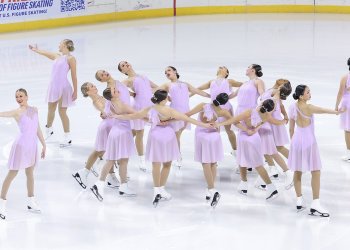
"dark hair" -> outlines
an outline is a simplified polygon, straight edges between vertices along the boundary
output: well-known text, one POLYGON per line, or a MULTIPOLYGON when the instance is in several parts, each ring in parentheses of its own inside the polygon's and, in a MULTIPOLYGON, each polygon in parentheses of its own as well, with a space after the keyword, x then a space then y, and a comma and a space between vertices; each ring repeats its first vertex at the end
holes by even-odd
POLYGON ((229 95, 228 97, 227 93, 219 93, 221 94, 217 95, 215 100, 213 100, 213 104, 216 106, 218 106, 223 105, 227 103, 229 99, 229 95))
POLYGON ((84 82, 86 83, 82 84, 81 89, 81 91, 84 97, 88 97, 87 90, 88 92, 88 86, 89 82, 84 82))
POLYGON ((262 69, 262 67, 260 65, 256 64, 252 64, 252 67, 255 71, 256 76, 260 77, 263 76, 262 69))
POLYGON ((28 96, 27 91, 25 89, 21 88, 19 89, 18 90, 17 88, 16 93, 19 92, 21 92, 25 94, 25 96, 28 96))
POLYGON ((347 64, 349 67, 349 72, 350 70, 350 57, 347 62, 347 64))
POLYGON ((300 96, 303 95, 307 86, 305 85, 298 85, 295 89, 295 91, 293 95, 293 97, 295 100, 299 100, 300 96))
POLYGON ((106 88, 103 92, 103 97, 108 100, 110 101, 112 99, 112 95, 111 88, 106 88))
POLYGON ((74 44, 72 40, 68 39, 64 39, 63 41, 67 48, 70 52, 74 51, 75 47, 74 49, 74 44))
POLYGON ((280 87, 280 99, 282 100, 286 100, 287 97, 291 94, 292 90, 292 89, 291 85, 289 81, 288 81, 280 87))
POLYGON ((155 91, 155 92, 152 98, 151 99, 152 102, 156 104, 156 103, 158 104, 167 98, 168 94, 168 92, 164 90, 158 89, 160 90, 155 91))
POLYGON ((176 68, 172 66, 168 66, 168 68, 170 68, 176 72, 177 79, 181 78, 179 77, 181 76, 177 73, 177 69, 176 68))
POLYGON ((263 113, 270 112, 274 109, 275 105, 273 100, 271 99, 266 99, 262 104, 261 109, 260 107, 260 112, 263 113))
POLYGON ((129 75, 127 73, 123 73, 120 65, 123 61, 120 61, 118 64, 118 70, 122 73, 126 75, 129 75))
POLYGON ((99 71, 100 71, 102 70, 98 70, 97 72, 96 70, 95 76, 96 80, 101 81, 101 79, 98 75, 99 71))

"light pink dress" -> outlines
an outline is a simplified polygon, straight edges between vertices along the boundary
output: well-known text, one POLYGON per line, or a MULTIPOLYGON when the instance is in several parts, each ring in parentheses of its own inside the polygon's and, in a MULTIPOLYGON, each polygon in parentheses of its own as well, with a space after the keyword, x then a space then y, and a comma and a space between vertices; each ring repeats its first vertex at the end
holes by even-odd
MULTIPOLYGON (((240 130, 237 137, 237 162, 240 167, 255 168, 261 166, 264 164, 262 148, 262 144, 260 136, 258 132, 250 136, 245 132, 240 130)), ((251 125, 254 127, 258 126, 262 121, 258 112, 254 107, 251 114, 251 125)), ((246 123, 242 122, 243 125, 247 127, 246 123)))
POLYGON ((62 107, 70 107, 73 103, 72 95, 73 93, 73 89, 70 83, 67 78, 67 75, 70 69, 67 59, 67 56, 63 55, 55 59, 54 62, 51 74, 51 80, 48 88, 46 100, 49 104, 50 103, 56 102, 62 99, 62 107))
MULTIPOLYGON (((136 96, 135 96, 133 108, 137 111, 139 111, 145 108, 152 106, 154 104, 150 101, 153 95, 150 81, 146 77, 138 75, 134 78, 133 84, 133 88, 135 92, 136 96)), ((137 130, 143 130, 146 123, 143 119, 139 119, 131 121, 132 129, 137 130)))
POLYGON ((290 107, 289 114, 290 119, 296 121, 301 118, 297 117, 299 116, 310 120, 310 124, 305 127, 299 127, 296 123, 294 133, 291 141, 289 154, 288 161, 288 166, 290 170, 303 172, 320 170, 322 167, 317 142, 314 133, 314 116, 307 116, 302 113, 297 106, 297 102, 290 107))
POLYGON ((36 165, 38 158, 38 152, 37 147, 38 139, 37 135, 38 125, 38 112, 36 108, 32 107, 28 107, 21 115, 18 122, 20 133, 15 140, 12 146, 9 157, 8 162, 8 168, 11 170, 18 170, 28 168, 36 165))
MULTIPOLYGON (((195 130, 195 155, 194 160, 198 162, 205 163, 215 163, 224 159, 224 153, 221 137, 219 133, 216 129, 209 129, 197 126, 195 130)), ((211 120, 215 117, 218 118, 211 104, 206 104, 203 108, 202 114, 207 120, 211 120)), ((198 114, 198 120, 201 121, 200 116, 202 115, 198 114)))
POLYGON ((175 132, 171 125, 162 126, 156 125, 160 123, 160 115, 158 111, 153 108, 151 108, 149 112, 149 120, 151 123, 151 128, 149 132, 148 137, 145 156, 146 160, 153 162, 161 162, 159 163, 170 162, 179 159, 180 154, 175 132))
POLYGON ((254 80, 250 80, 246 82, 239 88, 239 90, 237 96, 237 106, 235 114, 238 115, 242 113, 248 109, 252 109, 256 107, 257 107, 257 101, 259 97, 259 94, 257 89, 255 85, 255 81, 254 80))
MULTIPOLYGON (((169 92, 169 94, 171 98, 171 102, 170 107, 182 113, 186 113, 190 110, 189 103, 189 90, 187 84, 179 81, 170 83, 169 92)), ((171 125, 175 131, 176 132, 185 127, 185 125, 187 130, 191 128, 190 124, 183 121, 172 121, 171 125)))
POLYGON ((350 89, 350 75, 349 73, 347 80, 344 93, 342 99, 340 106, 340 108, 346 108, 346 110, 345 112, 340 114, 340 125, 341 129, 346 131, 350 131, 350 91, 347 89, 350 89))

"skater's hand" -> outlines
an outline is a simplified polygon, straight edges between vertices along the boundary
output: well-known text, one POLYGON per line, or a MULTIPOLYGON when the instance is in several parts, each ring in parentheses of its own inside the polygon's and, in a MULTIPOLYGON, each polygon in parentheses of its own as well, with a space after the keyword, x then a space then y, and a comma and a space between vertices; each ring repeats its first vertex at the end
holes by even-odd
POLYGON ((35 52, 38 50, 37 44, 33 44, 35 45, 29 45, 29 49, 35 52))
POLYGON ((77 98, 77 93, 75 90, 72 95, 72 99, 74 102, 77 98))
POLYGON ((106 113, 102 112, 101 111, 100 116, 102 119, 106 119, 108 116, 106 113))
POLYGON ((257 131, 256 127, 255 129, 249 129, 245 132, 250 136, 256 133, 257 131))
POLYGON ((46 151, 46 147, 45 145, 42 149, 41 155, 41 159, 44 159, 45 157, 46 151))
POLYGON ((338 115, 345 112, 346 110, 346 108, 341 108, 340 110, 336 110, 336 115, 338 115))

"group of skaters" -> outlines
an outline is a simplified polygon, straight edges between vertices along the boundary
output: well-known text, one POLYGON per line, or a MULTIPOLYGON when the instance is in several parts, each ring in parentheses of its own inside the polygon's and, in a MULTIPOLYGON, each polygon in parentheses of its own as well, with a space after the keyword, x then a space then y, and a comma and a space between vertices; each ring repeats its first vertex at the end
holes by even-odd
MULTIPOLYGON (((235 171, 240 174, 241 181, 238 186, 238 192, 243 195, 249 195, 247 173, 253 169, 258 173, 258 178, 255 182, 255 187, 266 191, 266 200, 270 201, 278 196, 279 192, 271 179, 278 178, 277 164, 284 174, 285 190, 294 187, 296 194, 296 210, 301 211, 305 209, 302 192, 302 173, 311 172, 311 183, 313 200, 310 206, 310 214, 329 218, 329 212, 321 205, 319 200, 321 163, 319 152, 314 132, 314 114, 341 114, 341 127, 345 132, 347 153, 343 160, 350 161, 350 74, 345 75, 341 81, 334 111, 309 104, 311 97, 310 88, 306 85, 297 85, 292 95, 296 102, 291 105, 287 111, 283 104, 293 91, 291 84, 287 79, 278 79, 272 88, 266 89, 262 78, 263 74, 261 65, 253 64, 246 69, 247 81, 243 83, 229 78, 229 70, 223 66, 218 68, 216 78, 198 87, 179 80, 180 76, 175 67, 169 66, 165 68, 165 75, 170 81, 162 85, 157 85, 144 76, 137 74, 130 63, 121 60, 117 66, 119 71, 127 77, 121 82, 115 79, 106 70, 98 70, 95 75, 97 81, 107 85, 101 96, 93 83, 87 82, 81 85, 81 93, 92 100, 93 107, 99 111, 101 121, 98 127, 94 148, 87 160, 85 167, 72 175, 84 190, 88 187, 88 175, 95 172, 93 166, 98 159, 104 159, 105 163, 100 172, 95 174, 99 179, 89 188, 99 201, 103 201, 105 186, 117 188, 120 196, 135 196, 136 192, 129 188, 127 170, 129 157, 138 154, 138 166, 142 171, 146 171, 146 161, 151 162, 154 191, 151 203, 156 207, 160 201, 169 201, 173 196, 165 189, 172 162, 182 167, 181 144, 181 136, 184 130, 191 129, 191 124, 196 125, 194 141, 194 160, 202 164, 207 190, 203 196, 214 209, 220 200, 220 193, 216 188, 217 163, 224 159, 224 150, 220 130, 225 131, 230 142, 232 154, 239 167, 235 171), (191 108, 189 102, 192 95, 199 95, 209 99, 191 108), (145 125, 150 125, 145 151, 143 141, 145 125), (234 98, 238 99, 235 110, 230 102, 234 98), (237 127, 237 137, 232 128, 237 127), (286 126, 289 122, 289 136, 286 126), (119 172, 117 177, 115 169, 119 172)), ((15 92, 18 108, 8 112, 0 112, 0 117, 11 117, 15 119, 21 131, 12 146, 8 162, 9 171, 2 185, 0 200, 0 219, 6 219, 6 206, 8 189, 20 169, 26 169, 28 197, 27 207, 30 212, 42 212, 34 197, 34 179, 33 172, 38 160, 37 140, 42 144, 41 158, 45 157, 47 139, 55 133, 52 127, 57 107, 62 122, 64 137, 60 143, 60 147, 68 147, 73 143, 70 134, 70 123, 67 110, 77 98, 78 86, 76 70, 76 60, 71 53, 74 49, 73 41, 66 39, 59 44, 59 54, 39 49, 36 45, 30 45, 29 49, 54 61, 47 97, 48 109, 46 128, 46 137, 43 136, 38 119, 38 110, 28 104, 28 95, 26 89, 20 88, 15 92), (70 71, 72 86, 66 77, 70 71)), ((347 63, 350 71, 350 58, 347 63)))

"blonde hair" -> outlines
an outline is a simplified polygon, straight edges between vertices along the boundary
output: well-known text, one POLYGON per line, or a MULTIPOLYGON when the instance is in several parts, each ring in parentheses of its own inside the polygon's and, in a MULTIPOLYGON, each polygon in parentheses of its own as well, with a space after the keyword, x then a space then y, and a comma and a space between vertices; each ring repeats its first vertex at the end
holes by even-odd
POLYGON ((81 91, 84 97, 88 97, 88 93, 87 95, 88 90, 88 86, 89 82, 84 82, 86 83, 82 84, 81 89, 81 91))
POLYGON ((276 88, 277 86, 277 88, 287 83, 289 83, 289 80, 285 79, 277 79, 274 86, 276 88))
POLYGON ((28 96, 27 91, 25 89, 21 88, 15 91, 17 92, 15 93, 19 92, 23 92, 21 93, 25 94, 25 96, 28 96))
POLYGON ((63 41, 67 48, 70 52, 74 51, 75 47, 74 49, 74 44, 72 40, 68 39, 64 39, 63 41))
POLYGON ((101 81, 101 79, 98 75, 99 71, 100 71, 102 70, 98 70, 95 74, 95 76, 96 80, 101 81))

